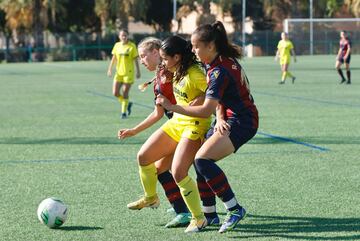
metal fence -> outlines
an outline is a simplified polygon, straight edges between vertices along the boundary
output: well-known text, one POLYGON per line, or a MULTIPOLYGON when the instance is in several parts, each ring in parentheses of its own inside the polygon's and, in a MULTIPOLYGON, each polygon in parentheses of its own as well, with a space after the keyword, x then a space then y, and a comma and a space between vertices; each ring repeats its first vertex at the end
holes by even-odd
MULTIPOLYGON (((19 37, 21 43, 16 45, 13 43, 13 39, 0 33, 0 62, 18 62, 47 61, 65 61, 94 60, 109 59, 111 56, 111 50, 115 42, 118 41, 117 34, 111 34, 103 37, 98 33, 67 33, 61 34, 43 33, 44 45, 41 47, 34 46, 34 41, 32 35, 23 35, 19 37)), ((251 44, 252 56, 264 56, 275 55, 277 44, 280 39, 281 32, 265 31, 255 31, 250 35, 246 35, 246 45, 251 44)), ((338 52, 339 31, 318 31, 314 33, 314 54, 334 55, 338 52)), ((290 33, 290 38, 294 44, 297 55, 309 55, 309 32, 300 32, 290 33)), ((348 33, 352 41, 352 54, 360 54, 360 31, 353 31, 348 33)), ((241 33, 234 33, 228 37, 237 44, 242 45, 241 33)), ((149 36, 149 34, 135 34, 131 36, 134 42, 137 43, 143 38, 149 36)), ((163 39, 173 34, 172 33, 158 33, 154 36, 163 39)), ((190 37, 185 35, 185 39, 190 37)))

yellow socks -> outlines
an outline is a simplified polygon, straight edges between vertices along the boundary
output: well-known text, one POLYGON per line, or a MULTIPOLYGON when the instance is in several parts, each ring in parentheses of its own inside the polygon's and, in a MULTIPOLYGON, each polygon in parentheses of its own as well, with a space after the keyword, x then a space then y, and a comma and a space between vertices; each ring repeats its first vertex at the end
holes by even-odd
POLYGON ((293 78, 294 76, 288 71, 286 71, 282 73, 282 77, 281 80, 284 81, 285 81, 287 77, 293 78))
POLYGON ((121 103, 121 111, 122 113, 126 113, 129 101, 129 99, 127 99, 123 98, 123 101, 121 103))
POLYGON ((154 163, 151 164, 147 166, 139 166, 139 172, 142 185, 144 190, 145 196, 146 197, 152 197, 156 195, 157 175, 157 171, 154 163))
POLYGON ((200 196, 197 185, 196 184, 189 176, 186 176, 183 180, 178 183, 177 183, 179 187, 181 194, 188 208, 192 214, 194 218, 200 219, 204 218, 204 215, 201 208, 200 201, 200 196))
POLYGON ((294 78, 292 77, 294 77, 288 70, 286 73, 286 77, 294 78))

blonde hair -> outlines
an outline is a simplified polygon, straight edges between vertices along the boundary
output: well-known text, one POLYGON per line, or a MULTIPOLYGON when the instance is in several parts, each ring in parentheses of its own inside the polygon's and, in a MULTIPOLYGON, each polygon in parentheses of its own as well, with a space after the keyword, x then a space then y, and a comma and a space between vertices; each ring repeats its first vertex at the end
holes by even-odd
POLYGON ((161 40, 157 38, 153 37, 147 37, 140 41, 139 45, 138 43, 138 48, 143 48, 147 50, 151 51, 155 49, 159 50, 161 46, 161 40))

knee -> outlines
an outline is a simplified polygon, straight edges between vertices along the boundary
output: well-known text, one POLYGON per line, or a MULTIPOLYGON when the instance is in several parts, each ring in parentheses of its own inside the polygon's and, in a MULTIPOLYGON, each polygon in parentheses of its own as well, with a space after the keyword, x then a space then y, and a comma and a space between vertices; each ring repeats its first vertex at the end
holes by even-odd
POLYGON ((176 183, 178 183, 182 181, 188 174, 187 171, 182 170, 178 169, 172 169, 172 172, 171 170, 174 179, 176 183))
POLYGON ((140 166, 144 166, 148 165, 147 160, 148 159, 146 153, 146 152, 140 150, 137 154, 137 159, 138 163, 140 166))
POLYGON ((113 96, 117 97, 121 96, 120 95, 118 92, 114 91, 113 92, 113 96))

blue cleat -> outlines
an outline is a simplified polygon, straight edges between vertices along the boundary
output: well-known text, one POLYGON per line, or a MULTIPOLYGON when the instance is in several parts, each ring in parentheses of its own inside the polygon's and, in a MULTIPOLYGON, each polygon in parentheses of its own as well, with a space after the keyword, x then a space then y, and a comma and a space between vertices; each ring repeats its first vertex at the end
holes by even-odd
POLYGON ((222 225, 219 230, 219 233, 223 233, 234 229, 239 222, 241 220, 245 217, 246 213, 246 210, 243 208, 239 209, 241 210, 236 210, 228 212, 228 213, 223 224, 222 225))
POLYGON ((208 225, 209 226, 219 226, 220 224, 220 220, 218 216, 214 217, 206 217, 208 225))

